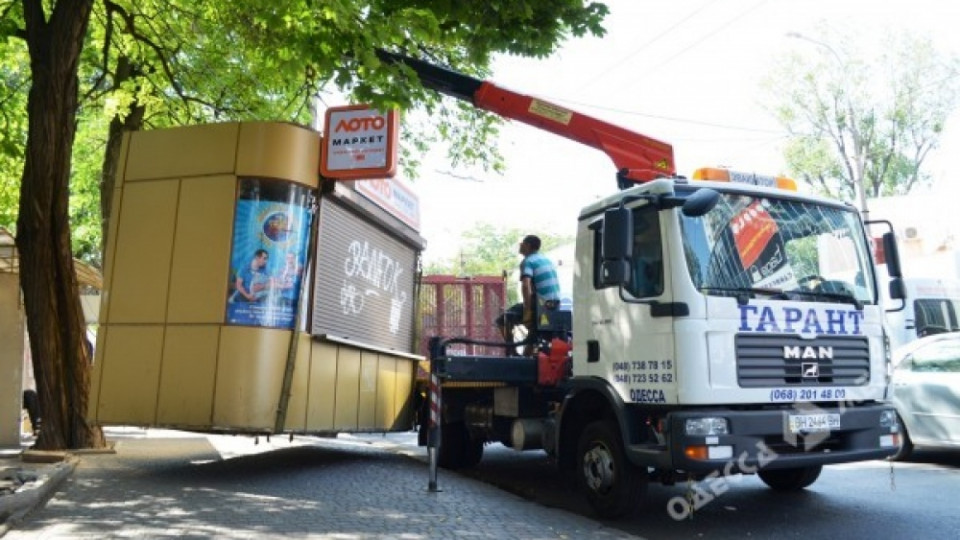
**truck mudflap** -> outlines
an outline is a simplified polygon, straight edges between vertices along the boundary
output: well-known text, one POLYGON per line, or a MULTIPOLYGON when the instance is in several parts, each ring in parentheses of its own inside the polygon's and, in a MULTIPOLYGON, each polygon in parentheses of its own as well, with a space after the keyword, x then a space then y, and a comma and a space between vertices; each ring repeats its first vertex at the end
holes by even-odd
POLYGON ((697 473, 719 471, 724 474, 753 473, 763 469, 795 468, 885 458, 895 453, 901 444, 899 427, 894 409, 885 404, 866 404, 854 406, 815 406, 811 404, 799 404, 792 408, 755 410, 711 409, 675 412, 668 414, 667 446, 673 469, 697 473), (722 429, 723 421, 714 419, 726 419, 726 429, 722 429))

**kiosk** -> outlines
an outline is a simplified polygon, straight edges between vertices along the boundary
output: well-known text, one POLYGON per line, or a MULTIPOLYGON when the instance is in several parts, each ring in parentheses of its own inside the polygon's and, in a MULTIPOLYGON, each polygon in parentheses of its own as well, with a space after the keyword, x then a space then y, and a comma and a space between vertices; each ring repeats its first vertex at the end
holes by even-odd
POLYGON ((288 123, 226 123, 128 133, 124 140, 105 255, 104 284, 88 418, 97 424, 153 426, 198 431, 253 433, 320 433, 408 429, 415 409, 414 377, 420 356, 413 354, 414 284, 423 241, 416 230, 350 186, 328 182, 321 186, 318 170, 321 138, 316 131, 288 123))

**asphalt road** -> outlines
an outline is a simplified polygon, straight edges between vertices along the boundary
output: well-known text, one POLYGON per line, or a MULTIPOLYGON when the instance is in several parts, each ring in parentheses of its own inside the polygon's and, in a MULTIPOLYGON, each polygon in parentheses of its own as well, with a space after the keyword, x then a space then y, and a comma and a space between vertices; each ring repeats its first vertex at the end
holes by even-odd
MULTIPOLYGON (((841 539, 846 540, 899 538, 954 539, 960 534, 960 452, 918 451, 910 461, 893 464, 883 461, 828 466, 810 488, 800 493, 780 493, 770 490, 755 476, 739 476, 732 478, 727 490, 695 511, 692 517, 677 521, 667 511, 673 497, 684 497, 688 490, 686 484, 672 486, 650 485, 645 502, 636 514, 620 520, 605 522, 608 526, 653 540, 675 538, 720 539, 769 538, 841 539)), ((464 473, 545 505, 593 517, 591 510, 569 482, 557 473, 548 457, 542 452, 519 453, 495 443, 486 447, 484 457, 476 470, 464 473)))

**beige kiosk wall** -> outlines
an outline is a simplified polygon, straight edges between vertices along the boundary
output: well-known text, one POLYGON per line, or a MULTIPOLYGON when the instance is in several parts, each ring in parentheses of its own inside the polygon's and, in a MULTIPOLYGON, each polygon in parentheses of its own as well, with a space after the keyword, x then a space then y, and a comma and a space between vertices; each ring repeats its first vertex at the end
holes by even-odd
POLYGON ((0 448, 20 448, 22 379, 24 356, 23 314, 21 308, 18 273, 0 271, 0 345, 0 397, 0 448))
MULTIPOLYGON (((238 177, 288 180, 316 188, 319 148, 319 134, 296 125, 280 123, 230 123, 130 133, 125 138, 105 257, 105 271, 89 418, 98 424, 159 426, 202 431, 209 430, 273 432, 292 333, 288 330, 224 324, 225 308, 238 177)), ((404 357, 311 339, 305 332, 296 332, 298 344, 288 405, 283 431, 312 432, 397 429, 407 424, 415 361, 404 357)), ((306 278, 302 294, 310 294, 306 278)))

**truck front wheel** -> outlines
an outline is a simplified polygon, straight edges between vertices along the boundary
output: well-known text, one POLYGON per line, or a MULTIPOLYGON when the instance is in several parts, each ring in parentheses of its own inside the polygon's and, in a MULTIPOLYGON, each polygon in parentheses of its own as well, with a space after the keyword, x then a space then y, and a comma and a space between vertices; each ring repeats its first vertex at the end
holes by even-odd
POLYGON ((578 443, 576 474, 578 485, 598 515, 604 518, 618 518, 634 510, 639 504, 645 492, 647 481, 645 471, 631 463, 626 457, 618 428, 612 420, 591 422, 583 431, 578 443))
POLYGON ((767 470, 762 470, 757 473, 760 479, 771 488, 778 491, 799 491, 809 486, 815 482, 821 473, 823 467, 819 465, 815 466, 767 470))

